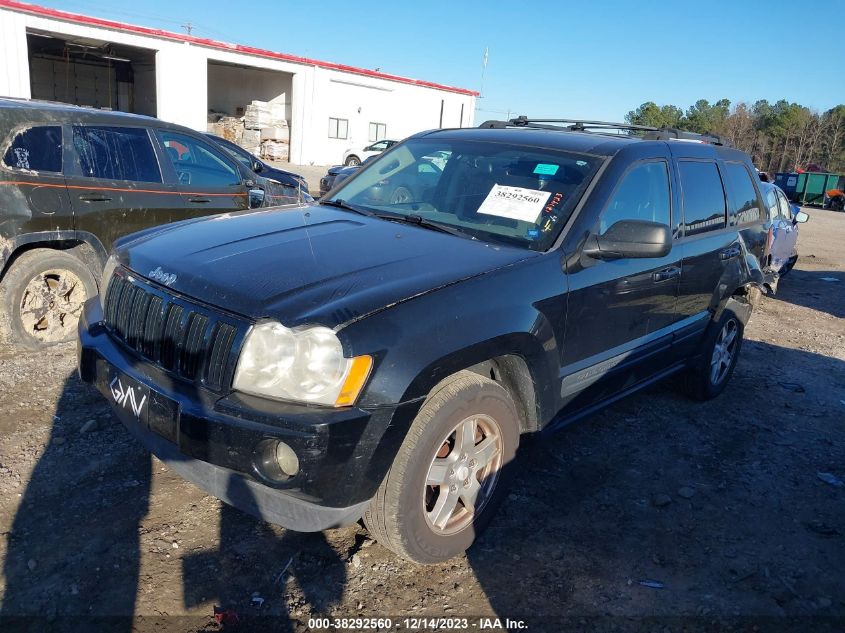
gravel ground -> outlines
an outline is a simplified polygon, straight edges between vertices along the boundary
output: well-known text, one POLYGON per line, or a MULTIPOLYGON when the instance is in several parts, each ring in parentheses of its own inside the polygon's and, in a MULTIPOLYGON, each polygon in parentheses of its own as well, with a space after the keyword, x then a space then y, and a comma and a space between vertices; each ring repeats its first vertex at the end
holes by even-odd
MULTIPOLYGON (((218 630, 211 617, 216 605, 246 617, 289 614, 302 620, 312 616, 453 616, 530 617, 533 630, 561 630, 567 621, 582 631, 610 623, 621 628, 644 617, 697 616, 681 625, 727 617, 775 618, 759 630, 775 630, 795 616, 799 631, 845 626, 845 493, 845 427, 845 214, 809 209, 813 219, 801 228, 799 265, 781 284, 777 298, 765 298, 749 324, 741 357, 731 384, 720 398, 702 405, 682 398, 670 382, 657 385, 547 439, 525 444, 516 484, 493 524, 467 555, 437 566, 419 567, 395 558, 357 526, 314 534, 291 533, 228 508, 169 471, 127 435, 102 398, 76 379, 74 346, 64 345, 39 354, 16 353, 0 346, 0 584, 2 616, 44 616, 54 625, 73 615, 74 630, 100 616, 146 615, 163 630, 218 630)), ((667 620, 652 630, 678 630, 667 620)), ((122 625, 109 619, 109 631, 122 625)))

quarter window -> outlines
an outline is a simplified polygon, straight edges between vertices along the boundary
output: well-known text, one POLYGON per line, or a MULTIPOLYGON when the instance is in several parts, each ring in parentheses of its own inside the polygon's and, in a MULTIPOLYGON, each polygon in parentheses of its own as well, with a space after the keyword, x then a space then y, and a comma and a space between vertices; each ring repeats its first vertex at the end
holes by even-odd
POLYGON ((328 134, 329 138, 340 139, 348 139, 348 119, 329 118, 329 132, 328 134))
POLYGON ((62 172, 62 128, 58 126, 36 126, 20 132, 15 136, 4 157, 3 161, 7 167, 15 169, 58 173, 62 172))
POLYGON ((667 164, 661 161, 640 164, 629 171, 620 184, 600 217, 599 233, 603 234, 615 223, 621 220, 644 220, 669 225, 670 221, 670 194, 667 164))
POLYGON ((188 135, 166 131, 161 131, 161 137, 167 154, 175 170, 180 184, 207 187, 226 187, 240 184, 240 176, 236 168, 214 149, 205 143, 188 135))
POLYGON ((693 235, 726 227, 726 207, 723 187, 717 166, 714 162, 681 161, 678 166, 683 193, 684 223, 685 235, 693 235))
POLYGON ((371 122, 369 125, 369 138, 368 136, 370 142, 380 141, 386 137, 386 124, 380 123, 371 122))
POLYGON ((757 193, 754 187, 751 175, 744 165, 740 163, 726 163, 726 187, 732 206, 737 218, 737 224, 746 224, 760 221, 761 216, 757 193))
POLYGON ((155 152, 146 128, 117 127, 73 126, 73 144, 79 167, 84 177, 113 180, 160 183, 162 180, 155 152))

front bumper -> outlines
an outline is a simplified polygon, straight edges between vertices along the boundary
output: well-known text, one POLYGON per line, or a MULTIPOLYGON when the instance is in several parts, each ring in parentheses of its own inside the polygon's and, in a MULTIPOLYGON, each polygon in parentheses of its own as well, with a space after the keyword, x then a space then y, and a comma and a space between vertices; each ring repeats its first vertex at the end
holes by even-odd
POLYGON ((78 364, 81 379, 94 385, 110 402, 117 417, 142 444, 179 474, 225 502, 265 520, 298 531, 316 531, 351 523, 360 518, 390 465, 390 452, 376 449, 384 445, 385 433, 397 417, 415 416, 419 403, 368 410, 355 408, 335 409, 283 403, 236 393, 225 395, 211 392, 199 385, 172 375, 123 346, 109 335, 102 323, 102 311, 97 297, 87 302, 79 327, 78 364), (261 467, 261 446, 274 441, 283 441, 296 451, 301 467, 296 476, 282 483, 267 477, 261 467))

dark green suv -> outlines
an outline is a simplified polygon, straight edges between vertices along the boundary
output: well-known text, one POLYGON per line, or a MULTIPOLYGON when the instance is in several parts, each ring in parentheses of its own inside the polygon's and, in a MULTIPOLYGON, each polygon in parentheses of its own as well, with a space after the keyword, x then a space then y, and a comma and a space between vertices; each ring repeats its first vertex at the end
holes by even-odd
POLYGON ((271 191, 265 192, 269 182, 244 168, 198 132, 147 117, 53 103, 2 98, 0 104, 0 326, 15 345, 32 349, 73 338, 84 301, 97 293, 100 273, 114 239, 149 227, 194 217, 245 209, 266 203, 297 202, 293 199, 279 200, 271 191))

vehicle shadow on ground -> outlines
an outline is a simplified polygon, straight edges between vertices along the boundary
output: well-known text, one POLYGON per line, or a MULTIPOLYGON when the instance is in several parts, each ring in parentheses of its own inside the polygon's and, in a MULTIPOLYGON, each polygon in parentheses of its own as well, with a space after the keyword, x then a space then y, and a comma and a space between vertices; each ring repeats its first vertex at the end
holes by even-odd
POLYGON ((110 422, 111 413, 105 401, 80 381, 74 371, 67 379, 57 405, 49 440, 29 479, 7 539, 7 555, 4 563, 5 591, 0 612, 0 628, 5 631, 28 631, 61 630, 62 622, 89 630, 131 631, 137 592, 140 565, 139 528, 149 506, 151 467, 149 455, 126 444, 120 436, 126 430, 110 422), (77 619, 85 616, 84 627, 77 619))
MULTIPOLYGON (((737 371, 725 393, 712 402, 691 405, 664 382, 554 435, 522 442, 519 460, 506 467, 515 470, 516 482, 492 524, 469 551, 465 561, 496 616, 534 621, 533 630, 562 630, 567 621, 543 618, 667 616, 736 612, 777 616, 817 614, 819 597, 845 595, 841 518, 845 513, 845 497, 816 477, 817 471, 841 473, 845 452, 839 435, 845 390, 845 361, 759 342, 746 341, 737 371)), ((43 631, 45 622, 65 622, 74 630, 96 631, 95 618, 114 615, 101 630, 130 631, 139 588, 141 523, 150 506, 151 458, 117 421, 94 434, 78 434, 86 421, 76 413, 82 409, 111 417, 108 403, 73 374, 64 385, 51 438, 28 483, 13 523, 5 566, 2 631, 43 631), (99 460, 77 446, 92 441, 99 460), (109 521, 99 517, 109 507, 109 521)), ((290 617, 294 611, 354 616, 354 606, 341 606, 348 579, 345 557, 320 534, 299 534, 283 530, 223 504, 220 514, 220 534, 217 548, 185 555, 182 560, 184 604, 190 610, 210 601, 250 621, 286 632, 303 628, 290 617), (255 592, 266 604, 250 604, 255 592)), ((834 601, 826 613, 844 616, 843 604, 834 601)), ((242 479, 231 478, 229 487, 243 487, 242 479)), ((430 592, 422 585, 406 591, 430 592)))
POLYGON ((799 269, 794 269, 779 281, 777 292, 772 298, 781 301, 809 308, 817 311, 826 313, 838 318, 845 318, 845 271, 811 271, 799 269), (829 281, 833 279, 839 281, 829 281))
MULTIPOLYGON (((346 582, 346 567, 323 533, 299 533, 283 530, 225 504, 221 504, 219 545, 217 549, 189 555, 182 559, 185 607, 192 608, 212 598, 219 605, 218 616, 224 628, 241 626, 241 630, 250 630, 254 627, 281 632, 305 630, 302 622, 292 616, 289 589, 296 582, 313 616, 328 615, 341 600, 346 582)), ((228 493, 250 501, 251 493, 240 477, 229 477, 228 493)))
MULTIPOLYGON (((284 632, 302 630, 302 624, 290 617, 289 590, 294 582, 313 614, 328 614, 341 597, 346 581, 346 567, 321 533, 303 534, 288 531, 220 503, 218 547, 210 550, 185 554, 181 560, 184 607, 195 614, 200 608, 206 615, 179 618, 146 613, 145 617, 136 617, 141 566, 145 551, 139 537, 151 529, 141 524, 151 508, 152 457, 118 420, 106 398, 72 372, 65 381, 56 408, 51 436, 31 475, 12 523, 4 566, 5 590, 0 608, 0 630, 4 633, 55 631, 116 632, 187 631, 228 629, 251 630, 256 626, 284 632)), ((243 479, 232 475, 227 482, 228 492, 257 508, 243 479)), ((153 547, 175 553, 168 539, 154 539, 153 547)))
MULTIPOLYGON (((539 630, 606 630, 617 627, 627 631, 637 622, 650 630, 706 628, 706 616, 810 617, 797 630, 835 630, 845 616, 845 604, 833 597, 845 595, 841 519, 845 514, 845 497, 818 477, 816 472, 835 472, 841 478, 845 449, 841 437, 842 413, 845 409, 845 361, 746 339, 737 370, 723 395, 709 402, 697 403, 678 393, 678 380, 664 381, 550 437, 538 437, 521 452, 515 485, 496 518, 467 555, 468 561, 491 606, 500 618, 525 618, 539 630), (822 618, 838 615, 838 624, 822 618), (677 616, 694 616, 682 622, 677 616)), ((783 620, 773 620, 771 630, 782 630, 783 620)))

